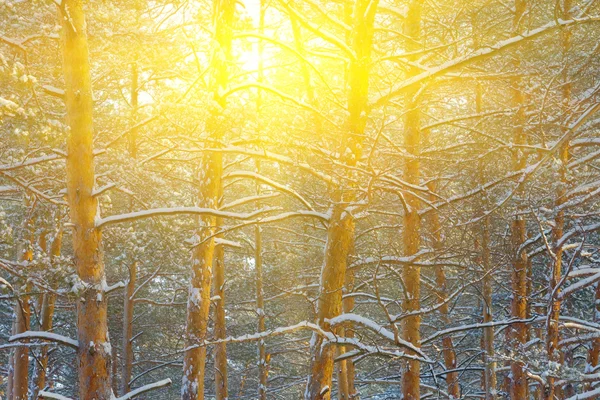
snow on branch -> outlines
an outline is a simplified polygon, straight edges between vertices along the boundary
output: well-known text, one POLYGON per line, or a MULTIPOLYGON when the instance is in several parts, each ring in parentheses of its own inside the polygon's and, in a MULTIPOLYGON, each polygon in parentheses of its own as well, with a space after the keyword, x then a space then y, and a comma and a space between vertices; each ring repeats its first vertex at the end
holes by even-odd
POLYGON ((567 400, 580 400, 593 399, 597 398, 600 394, 600 388, 596 389, 572 396, 566 399, 567 400))
POLYGON ((573 293, 579 290, 592 285, 600 280, 600 273, 596 274, 580 280, 579 281, 564 288, 557 297, 561 300, 573 293))
POLYGON ((512 319, 499 321, 495 321, 487 323, 480 323, 468 325, 463 325, 439 331, 424 339, 421 342, 423 345, 432 341, 440 337, 446 336, 453 333, 458 332, 472 330, 477 329, 481 329, 489 327, 502 326, 510 325, 520 323, 531 323, 545 320, 545 316, 543 317, 536 316, 528 319, 512 319))
POLYGON ((42 88, 45 93, 49 95, 63 99, 65 98, 65 93, 64 89, 62 89, 49 85, 42 85, 42 88))
POLYGON ((329 214, 303 210, 292 212, 285 212, 277 215, 265 217, 257 217, 261 214, 272 211, 274 209, 264 209, 249 213, 236 213, 206 208, 194 207, 175 207, 173 208, 162 208, 152 209, 100 218, 96 219, 96 227, 99 228, 108 225, 159 216, 186 215, 207 215, 237 220, 242 220, 246 221, 251 220, 250 224, 275 222, 294 217, 309 217, 316 218, 325 222, 329 222, 329 214))
POLYGON ((64 156, 55 152, 54 154, 50 154, 42 156, 35 158, 28 159, 23 161, 12 164, 0 164, 0 171, 5 172, 26 167, 31 166, 45 162, 52 161, 65 158, 64 156))
POLYGON ((291 195, 299 201, 308 209, 314 211, 314 209, 307 200, 306 200, 298 193, 292 189, 285 185, 279 183, 265 176, 249 171, 233 171, 223 176, 223 179, 240 177, 241 178, 247 178, 254 179, 258 181, 266 184, 274 188, 291 195))
POLYGON ((196 215, 213 216, 221 218, 226 218, 242 220, 247 220, 252 218, 265 211, 263 209, 253 213, 239 213, 229 212, 206 208, 194 207, 174 207, 172 208, 160 208, 145 210, 123 214, 120 214, 98 219, 96 221, 96 227, 99 228, 107 225, 131 221, 159 216, 182 215, 196 215))
POLYGON ((37 397, 42 398, 58 400, 71 400, 71 399, 65 396, 58 394, 45 391, 44 390, 40 390, 37 397))
POLYGON ((264 91, 269 92, 278 96, 283 99, 293 103, 299 107, 307 110, 320 116, 324 120, 328 122, 333 126, 337 126, 337 124, 329 119, 322 113, 318 110, 312 106, 301 101, 273 87, 264 84, 256 83, 246 83, 232 88, 227 92, 221 95, 220 98, 224 99, 236 92, 243 90, 254 88, 260 89, 264 91))
POLYGON ((323 330, 319 325, 307 321, 303 321, 294 325, 268 330, 253 334, 248 334, 236 337, 229 337, 222 339, 210 341, 205 341, 201 344, 193 345, 184 349, 184 351, 205 346, 226 343, 237 343, 259 341, 269 337, 278 336, 305 329, 310 330, 314 333, 323 337, 325 344, 330 344, 349 345, 356 348, 357 355, 366 353, 383 355, 396 358, 406 358, 420 361, 426 363, 433 363, 428 357, 422 357, 418 355, 408 354, 401 351, 384 349, 380 346, 371 346, 363 343, 354 338, 347 338, 335 335, 334 333, 323 330))
POLYGON ((145 385, 126 394, 116 399, 117 400, 126 400, 131 399, 141 394, 149 391, 166 387, 172 384, 171 378, 170 380, 169 378, 153 383, 145 385))
POLYGON ((587 18, 576 18, 569 20, 563 20, 559 19, 546 24, 538 28, 534 29, 508 39, 500 41, 490 46, 484 47, 470 54, 452 59, 436 67, 427 70, 409 79, 405 80, 387 94, 381 97, 369 106, 375 108, 384 105, 389 101, 400 94, 405 90, 415 84, 448 72, 465 65, 491 56, 525 41, 542 35, 555 29, 585 23, 597 22, 600 21, 600 17, 589 17, 587 18))
POLYGON ((339 39, 334 35, 324 30, 320 27, 312 23, 305 18, 287 2, 281 2, 288 11, 291 18, 293 18, 306 28, 324 40, 334 45, 345 52, 351 59, 356 59, 356 56, 353 50, 343 41, 339 39))
POLYGON ((249 196, 237 199, 230 202, 221 206, 219 210, 226 210, 250 203, 254 202, 258 202, 275 198, 281 196, 281 193, 278 192, 268 193, 269 194, 261 195, 249 196))
POLYGON ((64 336, 49 332, 43 331, 26 331, 9 337, 8 341, 13 342, 18 340, 29 339, 38 339, 45 340, 62 344, 66 345, 75 349, 79 347, 78 341, 64 336))
POLYGON ((332 326, 335 326, 350 322, 363 326, 374 332, 399 345, 411 350, 425 359, 429 358, 417 347, 413 345, 413 344, 395 336, 394 333, 374 321, 354 313, 345 313, 333 318, 328 321, 332 326))

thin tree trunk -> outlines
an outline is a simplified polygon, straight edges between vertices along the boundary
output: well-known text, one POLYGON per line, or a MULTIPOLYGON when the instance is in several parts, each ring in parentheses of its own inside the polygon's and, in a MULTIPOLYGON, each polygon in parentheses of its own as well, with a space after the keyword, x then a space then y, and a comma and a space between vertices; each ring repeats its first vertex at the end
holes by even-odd
MULTIPOLYGON (((224 287, 225 281, 224 258, 224 246, 221 244, 216 246, 214 260, 214 286, 213 293, 216 298, 215 305, 215 323, 214 334, 216 339, 224 339, 226 335, 225 304, 225 292, 224 287)), ((215 345, 215 378, 216 400, 224 400, 228 398, 227 360, 226 343, 220 343, 215 345)))
MULTIPOLYGON (((209 317, 213 267, 215 248, 214 235, 218 228, 217 217, 200 217, 199 222, 200 228, 197 235, 200 244, 195 246, 192 256, 192 272, 188 297, 186 331, 186 350, 184 354, 184 372, 182 388, 182 400, 202 400, 204 396, 204 385, 206 354, 206 348, 202 343, 206 338, 209 317)), ((228 84, 228 63, 230 58, 233 22, 236 0, 215 0, 213 4, 213 17, 215 33, 215 44, 212 57, 212 90, 214 99, 220 109, 215 109, 207 124, 213 139, 218 143, 223 135, 219 116, 226 105, 226 100, 218 95, 225 91, 228 84)), ((200 184, 198 196, 198 207, 217 209, 222 191, 222 155, 219 151, 204 155, 199 170, 198 180, 200 184)))
MULTIPOLYGON (((28 392, 29 350, 28 346, 20 346, 15 349, 13 358, 12 395, 14 400, 26 400, 28 392)), ((15 324, 14 326, 15 334, 22 333, 30 330, 31 309, 30 300, 30 296, 26 293, 30 292, 31 284, 25 283, 25 295, 18 295, 15 307, 15 324)), ((18 256, 21 263, 33 261, 33 239, 32 226, 33 222, 31 218, 27 217, 23 227, 25 234, 23 247, 21 248, 18 256)))
MULTIPOLYGON (((31 399, 37 399, 39 391, 43 389, 46 385, 46 380, 48 364, 49 346, 41 346, 40 353, 33 376, 34 383, 31 394, 31 399)), ((56 297, 54 293, 47 292, 43 296, 41 310, 40 314, 41 322, 40 330, 50 332, 53 326, 53 320, 56 297)), ((63 231, 61 226, 57 232, 52 242, 50 251, 51 263, 60 256, 62 248, 62 241, 63 231)))
MULTIPOLYGON (((352 358, 348 358, 338 362, 338 399, 340 400, 357 399, 357 393, 354 381, 355 371, 355 367, 352 358)), ((354 275, 352 271, 348 271, 346 277, 344 294, 349 294, 352 292, 354 285, 354 275)), ((352 313, 354 306, 354 297, 350 296, 342 300, 343 313, 352 313)), ((348 338, 354 338, 354 332, 351 325, 347 324, 340 333, 340 336, 348 338)), ((346 352, 346 346, 338 346, 338 356, 346 352)), ((354 246, 352 243, 350 251, 352 255, 354 246)))
MULTIPOLYGON (((349 134, 343 136, 339 154, 343 157, 342 162, 349 166, 355 166, 361 157, 365 126, 370 62, 374 20, 378 1, 356 0, 354 9, 353 36, 352 47, 357 57, 350 62, 349 74, 348 127, 349 134)), ((324 265, 321 274, 321 284, 317 307, 317 322, 322 329, 329 332, 333 331, 327 320, 339 315, 342 310, 342 291, 345 281, 348 256, 353 245, 354 229, 354 218, 346 206, 355 199, 355 189, 351 187, 344 190, 340 188, 335 188, 332 198, 334 205, 328 228, 328 234, 324 265)), ((323 346, 323 337, 314 334, 311 343, 311 365, 310 374, 305 393, 305 400, 331 399, 335 349, 330 345, 323 346)))
MULTIPOLYGON (((441 317, 441 322, 448 327, 451 322, 449 314, 449 306, 447 302, 448 295, 447 292, 447 280, 443 266, 438 266, 435 270, 436 294, 439 302, 443 303, 439 310, 441 317)), ((442 340, 444 364, 447 370, 455 370, 457 367, 457 361, 453 343, 451 336, 445 336, 442 340)), ((435 211, 431 213, 430 227, 433 238, 433 249, 437 251, 441 250, 443 246, 441 232, 441 226, 438 212, 435 211)), ((460 399, 460 389, 458 372, 451 372, 446 374, 446 379, 448 390, 448 395, 455 399, 460 399)), ((431 182, 427 185, 430 192, 430 200, 434 202, 436 198, 434 194, 436 190, 436 186, 435 182, 431 182)))
MULTIPOLYGON (((405 93, 404 145, 409 155, 405 164, 404 179, 407 183, 418 185, 420 180, 420 169, 419 156, 421 136, 420 127, 420 115, 418 95, 419 87, 414 86, 407 89, 405 93)), ((403 250, 406 256, 411 256, 418 252, 420 245, 420 231, 419 200, 414 196, 407 194, 407 209, 404 214, 403 250)), ((408 265, 403 269, 402 276, 406 290, 406 294, 403 303, 404 312, 412 312, 420 310, 420 267, 416 265, 408 265)), ((404 27, 404 34, 407 38, 407 52, 420 50, 422 0, 412 0, 409 5, 404 27)), ((402 376, 402 391, 404 400, 418 400, 420 396, 420 362, 416 360, 409 360, 404 362, 404 370, 402 376)), ((420 343, 420 328, 421 318, 419 314, 405 318, 402 322, 402 333, 403 339, 418 347, 420 343)), ((415 67, 410 67, 407 78, 417 74, 420 70, 415 67)))
MULTIPOLYGON (((493 321, 493 313, 492 308, 493 302, 492 295, 493 295, 489 239, 490 235, 489 230, 489 217, 486 216, 483 221, 481 236, 481 260, 484 271, 486 275, 483 280, 483 323, 489 323, 493 321)), ((485 400, 497 400, 497 383, 494 341, 495 332, 493 325, 483 329, 483 344, 485 368, 485 400)))
POLYGON ((123 308, 124 312, 123 317, 122 348, 121 385, 120 391, 122 396, 126 394, 130 391, 130 382, 132 375, 132 368, 134 359, 132 338, 133 338, 134 298, 132 298, 135 291, 137 276, 138 262, 135 260, 129 268, 129 279, 126 287, 123 293, 123 308))
MULTIPOLYGON (((590 374, 596 373, 600 364, 600 338, 596 338, 592 340, 590 350, 589 348, 588 356, 586 372, 590 374)), ((594 323, 600 323, 600 283, 595 283, 594 312, 594 323)), ((589 390, 591 387, 591 383, 587 385, 589 390)))
MULTIPOLYGON (((14 371, 14 355, 15 353, 13 349, 9 354, 8 369, 9 369, 7 379, 7 400, 13 400, 14 371)), ((11 328, 11 336, 16 333, 16 314, 15 312, 11 328)), ((15 311, 17 309, 15 306, 15 311)))
MULTIPOLYGON (((563 234, 564 224, 564 211, 560 210, 556 214, 552 231, 552 235, 554 258, 550 266, 550 278, 548 290, 551 297, 547 325, 546 349, 549 361, 560 362, 561 356, 559 347, 559 322, 561 303, 559 298, 560 292, 558 285, 562 277, 562 261, 563 249, 559 242, 563 234)), ((562 55, 563 61, 562 93, 563 115, 567 117, 569 110, 569 104, 571 100, 571 85, 568 74, 568 55, 571 45, 571 33, 569 29, 563 29, 560 33, 562 55)), ((569 157, 569 143, 567 142, 560 148, 559 157, 560 164, 559 169, 559 184, 556 192, 555 205, 558 209, 564 202, 568 183, 566 173, 566 167, 569 157)), ((549 375, 547 379, 547 385, 544 395, 544 400, 553 400, 555 396, 562 397, 561 389, 555 387, 555 377, 549 375)), ((571 0, 562 0, 563 18, 569 18, 569 11, 572 5, 571 0)))
MULTIPOLYGON (((26 400, 28 391, 28 377, 29 355, 29 348, 26 346, 20 346, 15 349, 14 356, 14 370, 12 391, 13 391, 13 400, 26 400)), ((15 334, 22 333, 28 331, 30 327, 30 323, 31 307, 29 302, 30 298, 27 294, 26 296, 18 296, 15 311, 15 334)))
MULTIPOLYGON (((342 309, 342 289, 344 282, 348 252, 354 231, 354 220, 341 203, 341 197, 338 193, 337 203, 334 207, 331 219, 329 223, 325 263, 321 276, 322 288, 321 286, 318 302, 318 318, 317 323, 326 331, 333 331, 328 320, 340 314, 342 309)), ((332 345, 324 345, 322 336, 314 334, 311 343, 311 372, 305 394, 305 400, 320 399, 331 399, 332 380, 335 350, 332 345)))
POLYGON ((108 335, 107 322, 107 298, 104 291, 105 275, 101 237, 101 231, 94 226, 98 206, 96 197, 92 195, 95 181, 94 172, 92 110, 93 106, 86 26, 83 9, 83 0, 62 0, 61 7, 63 65, 65 85, 65 100, 67 112, 67 123, 70 129, 68 140, 67 175, 67 188, 73 236, 73 245, 76 268, 79 278, 86 289, 78 296, 77 307, 79 400, 109 400, 112 394, 110 371, 111 351, 108 335))
MULTIPOLYGON (((258 322, 258 332, 264 332, 266 329, 266 318, 264 300, 263 264, 262 251, 262 229, 260 224, 256 224, 254 228, 255 244, 255 252, 254 256, 256 276, 256 303, 258 322)), ((259 400, 267 400, 268 370, 268 357, 264 340, 259 340, 257 349, 258 355, 258 369, 259 377, 258 396, 259 400)), ((259 59, 258 68, 258 79, 259 83, 263 83, 264 79, 264 64, 263 60, 264 48, 263 40, 258 42, 258 55, 259 59)), ((262 108, 263 104, 262 91, 259 89, 257 99, 257 131, 259 139, 261 134, 262 108)), ((260 8, 258 29, 260 35, 264 35, 266 4, 265 0, 260 0, 260 8)), ((298 34, 298 28, 293 26, 293 32, 298 52, 302 51, 300 42, 296 39, 298 34)), ((257 174, 261 174, 261 165, 260 160, 255 160, 256 170, 257 174)), ((262 195, 261 185, 258 181, 256 184, 256 196, 262 195)), ((303 71, 307 68, 303 62, 303 71)), ((305 80, 310 78, 305 74, 305 80)), ((256 206, 260 208, 260 201, 256 206)), ((310 86, 310 81, 305 82, 310 86)))
MULTIPOLYGON (((485 216, 482 222, 480 241, 481 239, 481 264, 485 275, 482 283, 483 309, 483 323, 489 323, 493 321, 493 289, 492 285, 493 281, 493 276, 491 272, 490 245, 489 246, 490 234, 490 220, 489 216, 485 216)), ((495 335, 495 331, 493 325, 483 329, 483 344, 485 369, 484 373, 485 393, 485 400, 497 400, 497 381, 494 343, 495 335)), ((482 102, 482 90, 481 85, 477 82, 476 89, 476 113, 481 113, 483 105, 482 102)), ((482 185, 485 181, 483 164, 479 167, 480 173, 480 182, 482 185)))
MULTIPOLYGON (((527 315, 527 256, 525 251, 519 249, 526 239, 526 224, 522 215, 517 215, 511 225, 511 250, 513 254, 512 267, 512 293, 511 316, 520 319, 525 319, 527 315)), ((520 77, 512 78, 512 96, 513 106, 518 109, 515 116, 513 132, 514 138, 513 142, 516 146, 525 144, 526 140, 524 126, 526 122, 523 91, 520 77)), ((528 391, 527 377, 522 360, 514 359, 511 362, 511 376, 510 389, 511 399, 516 400, 526 399, 528 391)), ((527 342, 527 325, 523 323, 517 323, 509 331, 510 345, 516 354, 520 354, 519 348, 527 342)), ((515 13, 513 23, 513 34, 521 34, 523 27, 523 21, 527 7, 526 0, 515 0, 515 13)), ((517 148, 513 153, 513 169, 517 171, 523 169, 526 164, 526 156, 517 148)), ((520 61, 516 57, 512 64, 517 72, 520 67, 520 61)), ((518 207, 519 212, 522 207, 518 207)))
MULTIPOLYGON (((262 237, 262 230, 260 224, 256 224, 254 229, 255 241, 255 257, 256 285, 256 303, 258 319, 258 332, 264 332, 266 329, 263 281, 262 237)), ((258 358, 259 381, 258 394, 259 400, 266 400, 267 395, 268 362, 267 358, 266 347, 264 340, 258 342, 258 358)), ((256 160, 256 172, 260 174, 260 161, 256 160)), ((260 196, 261 192, 260 183, 257 183, 257 195, 260 196)))

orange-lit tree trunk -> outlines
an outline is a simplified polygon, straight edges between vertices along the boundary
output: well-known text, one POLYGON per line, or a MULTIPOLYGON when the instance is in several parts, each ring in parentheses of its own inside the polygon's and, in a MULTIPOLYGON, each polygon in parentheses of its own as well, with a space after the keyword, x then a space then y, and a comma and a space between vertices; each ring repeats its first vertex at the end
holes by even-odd
MULTIPOLYGON (((559 322, 561 303, 559 298, 560 292, 558 285, 562 277, 562 263, 563 249, 559 242, 563 234, 564 224, 564 211, 559 210, 555 216, 554 224, 552 228, 552 239, 554 256, 550 265, 550 278, 548 290, 550 295, 549 314, 547 324, 546 349, 549 361, 560 362, 561 358, 559 346, 559 322)), ((568 28, 561 30, 560 35, 563 64, 562 91, 563 116, 568 114, 571 97, 571 85, 568 74, 568 55, 571 45, 571 33, 568 28)), ((559 150, 559 181, 556 193, 555 204, 557 208, 564 204, 567 186, 566 166, 569 158, 569 144, 567 141, 559 150)), ((561 389, 555 387, 555 377, 549 375, 544 393, 544 400, 553 400, 555 396, 562 397, 561 389)), ((563 18, 569 18, 569 11, 572 5, 571 0, 563 0, 561 7, 563 11, 563 18)))
MULTIPOLYGON (((419 156, 421 136, 420 125, 420 115, 418 95, 419 85, 408 88, 405 94, 404 145, 408 154, 404 172, 404 180, 411 184, 419 185, 420 169, 419 156)), ((414 196, 407 194, 407 209, 404 214, 403 251, 406 256, 411 256, 418 252, 420 244, 420 231, 419 200, 414 196)), ((407 265, 403 270, 402 277, 407 291, 402 305, 405 312, 411 312, 418 311, 420 307, 420 267, 416 265, 407 265)), ((422 0, 412 0, 409 4, 404 27, 404 34, 407 38, 407 52, 418 51, 421 33, 421 16, 422 0)), ((404 363, 402 378, 402 391, 404 400, 418 400, 420 396, 420 362, 416 360, 409 360, 404 363)), ((418 347, 420 346, 420 328, 421 318, 418 314, 405 318, 402 322, 402 333, 403 339, 418 347)), ((407 78, 417 74, 420 70, 415 67, 410 67, 407 78)))
POLYGON ((129 267, 129 279, 123 294, 123 307, 124 311, 123 318, 122 347, 121 385, 120 391, 122 396, 129 392, 130 388, 130 382, 132 374, 133 358, 134 358, 132 341, 133 333, 134 301, 132 297, 135 291, 136 280, 137 276, 138 262, 134 261, 129 267))
MULTIPOLYGON (((589 350, 587 364, 587 369, 586 373, 596 373, 600 364, 600 338, 596 338, 592 340, 591 346, 589 350)), ((596 283, 595 287, 594 318, 594 323, 600 323, 600 283, 596 283)), ((590 383, 587 388, 591 387, 590 383)))
MULTIPOLYGON (((206 358, 206 347, 202 344, 206 338, 210 307, 210 303, 215 247, 214 235, 217 229, 217 218, 211 216, 199 217, 199 229, 197 235, 200 244, 195 246, 192 256, 192 267, 187 308, 186 337, 186 349, 184 353, 184 372, 182 388, 182 400, 200 400, 204 398, 204 382, 206 358)), ((217 105, 207 124, 207 128, 215 142, 220 142, 222 129, 219 117, 226 105, 225 100, 218 94, 225 92, 228 82, 228 65, 231 51, 232 29, 235 7, 235 0, 215 0, 213 4, 214 47, 212 57, 212 92, 217 105)), ((204 155, 199 167, 198 180, 199 184, 198 207, 217 209, 222 190, 222 156, 220 152, 212 152, 204 155)))
MULTIPOLYGON (((527 315, 527 256, 525 251, 519 249, 526 239, 526 223, 523 215, 517 215, 511 225, 511 251, 513 255, 512 264, 512 293, 511 316, 518 319, 525 319, 527 315)), ((512 96, 513 106, 519 110, 515 114, 513 133, 513 143, 517 146, 526 144, 526 139, 524 126, 526 122, 524 106, 524 97, 522 91, 521 79, 517 77, 512 79, 512 96)), ((528 386, 527 379, 523 364, 520 360, 514 359, 511 363, 510 395, 513 400, 527 399, 528 386)), ((525 323, 518 323, 513 325, 509 331, 509 345, 515 354, 519 354, 519 347, 525 344, 527 340, 527 327, 525 323)), ((513 33, 516 35, 521 33, 527 4, 525 0, 515 0, 515 13, 513 23, 513 33)), ((515 171, 522 170, 526 165, 526 158, 521 149, 517 147, 513 152, 513 167, 515 171)), ((519 59, 515 58, 513 65, 517 71, 520 67, 519 59)), ((517 207, 518 212, 523 209, 521 207, 517 207)), ((518 194, 522 194, 521 188, 518 194)), ((517 198, 522 197, 517 194, 517 198)))
MULTIPOLYGON (((260 224, 256 224, 254 229, 255 241, 255 252, 256 290, 256 302, 258 321, 258 332, 264 332, 266 329, 263 281, 262 236, 262 230, 260 224)), ((267 395, 268 362, 267 358, 266 347, 264 340, 258 341, 258 363, 259 379, 258 396, 259 400, 266 400, 267 395)), ((261 185, 257 182, 256 189, 257 196, 261 195, 261 185)), ((256 160, 256 172, 260 174, 260 161, 256 160)))
MULTIPOLYGON (((224 245, 220 244, 215 247, 214 266, 214 286, 213 293, 216 298, 215 305, 215 321, 214 334, 216 339, 224 339, 226 335, 225 304, 225 292, 224 288, 225 280, 224 257, 224 245)), ((217 400, 226 400, 228 396, 227 361, 226 343, 220 343, 215 345, 215 387, 217 400)))
MULTIPOLYGON (((489 323, 493 322, 493 316, 492 307, 493 303, 492 296, 493 295, 489 239, 490 235, 489 230, 489 217, 486 216, 483 220, 481 231, 481 262, 483 270, 486 275, 483 280, 482 296, 483 298, 483 323, 489 323)), ((490 326, 483 329, 484 372, 485 392, 485 400, 497 400, 497 387, 496 364, 494 357, 495 352, 494 347, 494 335, 495 337, 494 327, 490 326)))
MULTIPOLYGON (((356 398, 357 393, 354 381, 355 381, 355 367, 352 358, 349 358, 338 361, 337 375, 338 383, 338 400, 347 400, 356 398)), ((354 273, 350 269, 346 275, 344 289, 344 294, 349 294, 352 292, 354 285, 354 273)), ((352 313, 354 306, 354 297, 349 296, 342 300, 342 308, 344 313, 352 313)), ((354 332, 351 326, 348 325, 340 329, 339 335, 348 338, 354 338, 354 332)), ((338 355, 343 354, 346 350, 346 346, 338 346, 338 355)), ((353 243, 351 246, 350 254, 353 254, 353 243)))
MULTIPOLYGON (((325 263, 321 276, 322 288, 321 286, 318 302, 318 323, 325 331, 332 331, 327 320, 341 314, 342 308, 342 290, 344 283, 348 252, 354 231, 354 220, 342 204, 342 198, 338 192, 330 223, 329 223, 325 263)), ((331 392, 335 350, 332 345, 324 345, 323 338, 314 334, 311 343, 311 371, 305 395, 305 400, 318 399, 331 399, 331 392)))
MULTIPOLYGON (((39 391, 45 387, 47 373, 49 350, 49 346, 42 346, 40 352, 33 376, 32 398, 37 399, 39 391)), ((43 294, 40 316, 41 322, 40 327, 42 331, 52 331, 56 294, 48 292, 43 294)), ((52 263, 61 255, 63 231, 61 227, 57 232, 52 242, 50 251, 51 263, 52 263)))
MULTIPOLYGON (((449 314, 449 306, 447 302, 448 297, 447 290, 447 282, 445 272, 443 266, 438 266, 435 270, 436 294, 439 302, 443 303, 439 309, 441 316, 441 321, 444 326, 449 326, 451 322, 449 314)), ((455 370, 457 367, 457 360, 452 339, 449 335, 442 338, 442 352, 445 366, 447 370, 455 370)), ((437 251, 442 250, 441 225, 439 219, 439 215, 437 211, 432 211, 430 219, 430 227, 433 238, 433 249, 437 251)), ((446 374, 446 379, 448 390, 448 395, 455 399, 460 399, 460 389, 458 372, 451 372, 446 374)), ((436 187, 435 182, 431 182, 427 185, 430 192, 430 198, 433 203, 436 199, 435 193, 436 187)))
MULTIPOLYGON (((338 388, 338 400, 347 400, 352 398, 356 398, 357 394, 354 382, 355 378, 355 366, 352 358, 346 358, 338 362, 337 370, 338 388)), ((347 270, 346 274, 343 294, 351 294, 354 284, 355 279, 353 270, 347 270)), ((353 5, 350 1, 344 2, 344 22, 349 26, 353 26, 353 5)), ((354 297, 349 296, 342 300, 342 309, 344 313, 352 313, 354 306, 354 297)), ((351 322, 339 328, 339 335, 343 337, 352 338, 354 335, 351 322)), ((352 46, 353 37, 352 36, 353 31, 347 30, 345 40, 348 46, 352 46)), ((337 351, 338 356, 344 354, 347 350, 347 346, 338 346, 337 351)), ((352 237, 352 242, 348 257, 354 254, 354 237, 352 237)), ((349 70, 344 78, 349 79, 349 70)))
MULTIPOLYGON (((262 229, 261 224, 256 224, 254 228, 255 246, 255 251, 254 255, 256 278, 256 303, 258 322, 258 333, 266 331, 266 320, 264 298, 263 264, 262 229)), ((268 359, 265 341, 260 339, 257 347, 259 380, 258 391, 258 400, 267 400, 268 366, 268 359)), ((258 53, 259 57, 258 68, 258 81, 262 84, 264 80, 264 64, 263 60, 264 44, 261 40, 258 44, 258 53)), ((263 104, 262 91, 259 89, 257 97, 257 132, 260 138, 261 133, 262 111, 263 104)), ((260 36, 264 34, 266 6, 265 0, 260 0, 259 24, 258 28, 260 36)), ((257 175, 261 173, 261 164, 259 159, 255 161, 257 175)), ((262 193, 261 189, 261 185, 258 181, 256 184, 256 195, 260 197, 262 193)), ((296 26, 293 30, 294 37, 296 38, 299 30, 296 26)), ((296 40, 297 51, 302 51, 300 43, 296 40)), ((260 208, 260 201, 256 206, 260 208)), ((306 67, 303 62, 304 69, 306 67)))
MULTIPOLYGON (((13 357, 12 395, 14 400, 26 400, 28 397, 28 377, 29 355, 29 348, 26 346, 20 346, 15 349, 13 357)), ((15 334, 26 332, 30 329, 31 308, 30 303, 30 296, 27 294, 22 296, 18 296, 15 308, 15 334)), ((32 242, 29 236, 25 246, 19 255, 19 262, 28 262, 32 261, 33 254, 32 247, 32 242)), ((26 224, 25 231, 30 233, 31 229, 31 222, 28 217, 26 224)), ((29 290, 30 285, 25 285, 27 293, 29 290)))
POLYGON ((95 181, 94 170, 92 109, 93 105, 86 25, 83 9, 83 0, 62 0, 61 7, 63 64, 65 87, 65 101, 67 113, 67 124, 70 129, 67 147, 67 182, 68 202, 72 227, 74 257, 78 276, 85 288, 78 296, 77 307, 79 400, 101 400, 110 399, 112 395, 110 372, 111 350, 108 336, 107 321, 107 297, 104 290, 106 283, 100 230, 94 226, 98 205, 93 190, 95 181))
MULTIPOLYGON (((482 292, 483 304, 482 311, 484 323, 489 323, 493 321, 493 302, 492 297, 493 293, 490 254, 490 247, 489 243, 490 235, 490 220, 489 216, 485 216, 482 221, 479 238, 476 242, 480 245, 478 258, 485 274, 482 283, 482 292)), ((484 366, 483 386, 485 391, 485 400, 497 400, 497 381, 494 342, 495 333, 493 325, 483 329, 482 345, 484 366)), ((483 108, 482 99, 482 88, 480 84, 476 82, 475 102, 476 114, 481 113, 483 108)), ((484 166, 480 162, 479 171, 479 180, 481 186, 485 183, 484 166)), ((473 19, 473 27, 475 31, 477 25, 473 19)), ((481 215, 486 211, 482 206, 481 215)), ((478 48, 479 44, 477 39, 475 47, 478 48)), ((484 204, 488 203, 484 199, 484 204)))
MULTIPOLYGON (((356 0, 354 5, 353 38, 352 45, 356 58, 351 60, 349 69, 348 132, 342 135, 339 155, 343 155, 343 162, 349 166, 354 166, 361 157, 366 121, 366 111, 373 26, 378 1, 356 0)), ((353 244, 354 228, 354 219, 346 206, 355 199, 354 187, 345 188, 337 187, 331 197, 334 204, 328 228, 327 245, 325 251, 325 261, 321 274, 321 284, 317 308, 317 322, 323 330, 331 332, 331 327, 327 320, 339 315, 342 310, 342 290, 344 286, 348 256, 353 244)), ((323 338, 315 334, 311 342, 311 365, 310 374, 305 393, 305 399, 331 399, 335 349, 330 345, 323 346, 323 338)))

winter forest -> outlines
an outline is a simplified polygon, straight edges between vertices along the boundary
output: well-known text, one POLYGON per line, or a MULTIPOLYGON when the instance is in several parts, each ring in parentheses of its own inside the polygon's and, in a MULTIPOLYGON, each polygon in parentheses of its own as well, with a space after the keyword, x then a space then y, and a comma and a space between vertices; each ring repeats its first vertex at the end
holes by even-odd
POLYGON ((398 399, 571 400, 600 399, 600 0, 0 0, 0 400, 240 399, 398 399))

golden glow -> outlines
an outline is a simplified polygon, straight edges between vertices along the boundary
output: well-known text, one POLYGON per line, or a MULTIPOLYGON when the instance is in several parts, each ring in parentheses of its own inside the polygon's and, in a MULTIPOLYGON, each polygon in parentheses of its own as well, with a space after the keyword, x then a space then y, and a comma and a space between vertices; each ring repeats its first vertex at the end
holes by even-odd
POLYGON ((256 43, 252 43, 251 47, 241 52, 238 58, 238 63, 239 67, 245 71, 250 72, 254 72, 258 70, 261 59, 261 56, 258 49, 258 45, 256 43))

